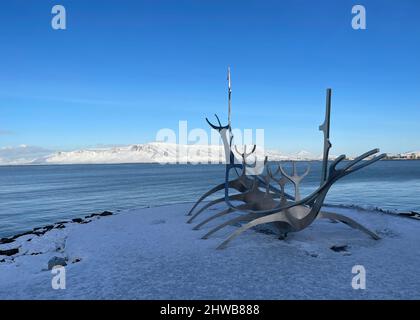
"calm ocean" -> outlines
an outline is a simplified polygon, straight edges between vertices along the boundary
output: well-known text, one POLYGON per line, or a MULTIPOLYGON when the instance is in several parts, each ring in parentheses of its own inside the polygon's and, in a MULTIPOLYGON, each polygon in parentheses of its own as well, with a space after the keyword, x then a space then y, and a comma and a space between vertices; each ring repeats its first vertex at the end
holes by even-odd
MULTIPOLYGON (((37 166, 0 166, 0 237, 7 236, 68 218, 81 217, 90 213, 106 210, 114 211, 120 209, 124 209, 194 201, 209 188, 223 181, 224 173, 224 165, 170 165, 148 164, 121 164, 117 165, 59 165, 37 166)), ((409 210, 420 211, 420 161, 382 161, 345 178, 334 185, 325 201, 330 204, 350 206, 376 207, 388 210, 409 211, 409 210)), ((320 162, 311 162, 312 172, 302 181, 302 194, 307 194, 319 186, 320 162)), ((305 163, 297 163, 302 172, 305 167, 305 163)))

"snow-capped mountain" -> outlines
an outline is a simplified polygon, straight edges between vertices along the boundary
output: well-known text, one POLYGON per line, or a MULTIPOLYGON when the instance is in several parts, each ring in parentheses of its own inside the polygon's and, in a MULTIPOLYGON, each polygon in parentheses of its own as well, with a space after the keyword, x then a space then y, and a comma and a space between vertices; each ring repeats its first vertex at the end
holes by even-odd
POLYGON ((312 160, 318 158, 311 153, 305 150, 303 150, 295 154, 295 160, 312 160))
POLYGON ((10 165, 27 164, 35 162, 39 159, 48 155, 54 151, 39 147, 23 145, 20 145, 16 147, 4 147, 0 148, 0 165, 10 165))
MULTIPOLYGON (((92 148, 70 151, 65 151, 53 152, 49 150, 36 147, 22 146, 14 148, 4 148, 0 149, 0 164, 97 164, 101 163, 105 164, 120 163, 224 163, 225 159, 224 150, 221 145, 181 145, 157 142, 125 146, 101 148, 92 148)), ((306 151, 301 151, 295 154, 290 155, 286 155, 274 150, 261 150, 257 148, 256 152, 259 159, 263 159, 266 155, 270 161, 301 160, 317 160, 320 158, 306 151)))
MULTIPOLYGON (((55 164, 95 163, 224 163, 225 159, 224 148, 220 145, 180 145, 167 143, 153 142, 151 143, 134 145, 119 147, 81 150, 65 152, 58 152, 50 155, 44 159, 44 163, 55 164)), ((257 154, 260 159, 265 155, 271 160, 287 160, 288 158, 275 151, 263 151, 257 149, 257 154)))
POLYGON ((132 145, 128 146, 107 148, 91 149, 80 150, 65 152, 57 152, 45 158, 45 162, 53 164, 88 163, 178 163, 196 162, 200 163, 215 162, 220 162, 223 156, 223 151, 220 146, 178 145, 174 144, 153 142, 154 143, 132 145))

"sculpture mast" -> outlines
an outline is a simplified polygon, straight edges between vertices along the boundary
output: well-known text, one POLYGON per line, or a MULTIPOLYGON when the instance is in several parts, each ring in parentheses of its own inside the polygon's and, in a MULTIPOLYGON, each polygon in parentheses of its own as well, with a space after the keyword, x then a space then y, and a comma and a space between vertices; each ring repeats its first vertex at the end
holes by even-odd
POLYGON ((231 137, 231 82, 230 67, 228 67, 227 79, 228 81, 228 119, 229 133, 229 137, 231 137))
POLYGON ((327 171, 328 163, 329 151, 332 145, 331 144, 329 139, 330 133, 330 122, 331 100, 331 96, 332 90, 328 87, 326 94, 326 110, 324 123, 319 127, 319 131, 323 131, 324 135, 324 141, 323 162, 322 167, 321 186, 327 179, 327 175, 328 175, 327 171))

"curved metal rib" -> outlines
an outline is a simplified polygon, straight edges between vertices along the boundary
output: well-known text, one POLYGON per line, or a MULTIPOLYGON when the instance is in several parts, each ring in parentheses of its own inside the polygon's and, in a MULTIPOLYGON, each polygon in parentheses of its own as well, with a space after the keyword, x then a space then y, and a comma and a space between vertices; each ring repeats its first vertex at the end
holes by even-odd
POLYGON ((357 229, 367 234, 374 239, 377 240, 381 239, 378 235, 352 219, 340 214, 329 212, 321 211, 318 216, 320 218, 324 218, 336 220, 348 225, 349 226, 355 229, 357 229))
POLYGON ((251 214, 243 215, 239 216, 229 220, 219 225, 211 230, 202 237, 202 239, 208 239, 209 236, 227 226, 232 224, 239 223, 239 222, 252 220, 258 217, 259 215, 255 213, 249 213, 251 214))
POLYGON ((194 227, 193 230, 199 230, 202 226, 216 218, 223 216, 232 212, 235 211, 235 210, 231 208, 228 208, 224 210, 213 215, 206 219, 205 220, 194 227))
POLYGON ((228 243, 241 234, 249 229, 258 225, 263 224, 274 222, 282 222, 289 223, 288 219, 281 213, 283 212, 279 212, 273 214, 261 217, 254 220, 241 227, 233 233, 223 242, 216 248, 218 249, 222 249, 226 247, 228 243))
MULTIPOLYGON (((192 223, 193 220, 201 213, 207 209, 211 207, 216 204, 224 202, 225 198, 223 197, 211 201, 197 211, 187 222, 188 223, 192 223)), ((242 194, 237 194, 230 196, 230 200, 232 201, 236 201, 241 199, 243 197, 242 194)))
MULTIPOLYGON (((239 192, 243 192, 247 190, 248 190, 249 186, 252 182, 249 178, 244 175, 242 175, 237 178, 228 182, 228 187, 236 190, 239 192)), ((221 190, 225 189, 225 183, 216 186, 210 190, 200 197, 194 205, 187 214, 187 216, 191 216, 196 207, 206 198, 214 193, 215 193, 221 190)), ((232 198, 233 201, 237 198, 232 198)), ((223 199, 225 202, 225 197, 223 199)))
POLYGON ((187 214, 187 216, 190 216, 196 207, 206 198, 214 193, 215 193, 225 188, 225 182, 214 187, 205 193, 198 199, 194 205, 187 214))

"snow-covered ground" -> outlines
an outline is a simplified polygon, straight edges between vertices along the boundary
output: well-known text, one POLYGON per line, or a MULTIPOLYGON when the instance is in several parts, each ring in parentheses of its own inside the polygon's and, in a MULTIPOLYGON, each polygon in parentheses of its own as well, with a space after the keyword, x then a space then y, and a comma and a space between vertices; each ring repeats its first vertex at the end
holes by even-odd
MULTIPOLYGON (((352 209, 332 209, 355 219, 378 233, 383 239, 375 241, 364 234, 345 225, 324 220, 318 220, 302 232, 290 235, 285 241, 279 240, 272 234, 251 230, 236 238, 225 250, 216 250, 217 245, 235 228, 231 226, 215 234, 207 240, 200 239, 217 221, 201 230, 194 231, 184 215, 192 204, 175 205, 125 211, 116 215, 87 219, 87 223, 69 223, 60 229, 55 228, 39 236, 32 234, 21 236, 13 242, 0 245, 0 250, 19 248, 19 253, 13 256, 0 256, 0 299, 264 299, 370 299, 374 298, 399 299, 420 299, 420 274, 418 270, 420 263, 420 221, 377 212, 359 211, 352 209), (66 289, 54 290, 51 285, 52 274, 47 268, 48 261, 54 256, 67 258, 66 275, 66 289), (351 287, 353 265, 364 265, 366 272, 366 290, 356 290, 351 287), (347 246, 344 251, 338 252, 329 249, 333 246, 347 246)), ((206 211, 197 222, 215 211, 206 211)))

